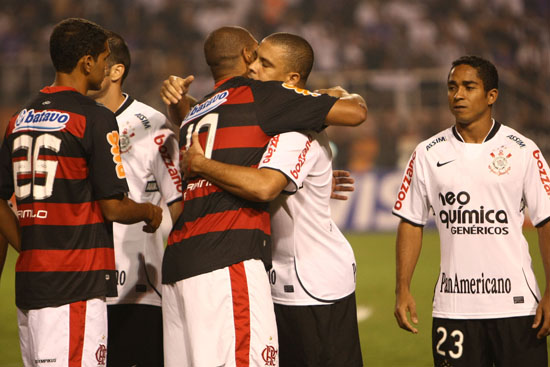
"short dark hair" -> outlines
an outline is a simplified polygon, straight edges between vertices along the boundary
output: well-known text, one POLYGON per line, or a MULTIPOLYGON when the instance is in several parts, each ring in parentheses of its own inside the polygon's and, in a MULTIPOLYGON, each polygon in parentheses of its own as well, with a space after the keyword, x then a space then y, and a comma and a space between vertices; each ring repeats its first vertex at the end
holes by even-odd
POLYGON ((262 42, 267 41, 273 44, 284 47, 286 51, 285 54, 286 71, 296 72, 300 73, 300 77, 305 83, 312 69, 314 61, 314 52, 310 44, 303 38, 297 35, 283 32, 279 32, 270 35, 263 39, 262 42))
POLYGON ((209 34, 204 44, 204 51, 205 59, 210 68, 215 79, 220 75, 234 66, 236 61, 241 55, 244 48, 249 48, 252 52, 257 46, 257 42, 248 30, 237 26, 224 26, 213 31, 209 34))
POLYGON ((498 85, 499 79, 498 72, 495 66, 489 61, 478 56, 463 56, 452 62, 451 70, 459 65, 468 65, 476 69, 479 77, 482 80, 485 91, 487 92, 493 89, 498 89, 498 85))
POLYGON ((120 64, 124 65, 125 69, 124 73, 121 79, 121 84, 123 83, 127 76, 129 72, 131 64, 131 58, 129 50, 127 45, 124 39, 117 33, 110 31, 108 40, 110 51, 111 52, 108 59, 108 66, 110 67, 116 64, 120 64))
POLYGON ((108 37, 107 31, 97 24, 82 18, 69 18, 62 21, 56 25, 50 37, 50 56, 55 69, 58 72, 69 73, 73 71, 79 61, 83 56, 90 55, 96 60, 100 53, 104 52, 106 48, 105 43, 108 37))

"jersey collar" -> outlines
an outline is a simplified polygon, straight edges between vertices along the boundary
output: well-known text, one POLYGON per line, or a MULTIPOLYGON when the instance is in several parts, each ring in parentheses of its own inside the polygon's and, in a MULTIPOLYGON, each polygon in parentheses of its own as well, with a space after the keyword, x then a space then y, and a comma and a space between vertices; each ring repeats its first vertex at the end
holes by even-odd
MULTIPOLYGON (((493 119, 492 120, 493 124, 488 134, 483 141, 483 143, 487 142, 495 136, 499 130, 502 124, 498 122, 493 119)), ((459 133, 456 128, 455 124, 452 128, 452 132, 456 139, 459 141, 464 143, 463 139, 459 133)))
POLYGON ((115 113, 115 116, 119 116, 122 113, 131 105, 134 100, 132 97, 125 93, 122 94, 125 96, 125 100, 117 110, 115 113))
POLYGON ((79 93, 76 89, 71 87, 65 86, 47 86, 40 90, 41 93, 45 93, 48 94, 66 91, 73 91, 79 93))

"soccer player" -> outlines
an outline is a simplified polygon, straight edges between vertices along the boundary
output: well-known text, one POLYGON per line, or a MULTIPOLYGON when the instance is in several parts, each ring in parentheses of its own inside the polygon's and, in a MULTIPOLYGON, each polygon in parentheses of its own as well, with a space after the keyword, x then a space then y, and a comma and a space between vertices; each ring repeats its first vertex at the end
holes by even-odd
MULTIPOLYGON (((184 210, 171 232, 163 260, 163 307, 165 362, 167 366, 193 365, 201 366, 240 365, 277 365, 277 333, 268 277, 265 270, 271 266, 270 226, 267 205, 239 198, 200 177, 188 178, 184 198, 184 210)), ((366 107, 359 96, 347 95, 339 99, 326 95, 321 95, 277 82, 264 83, 246 78, 249 65, 254 61, 257 42, 248 31, 238 27, 223 27, 211 33, 205 43, 205 55, 216 84, 214 90, 192 109, 182 123, 180 133, 180 145, 189 148, 192 132, 197 132, 208 157, 227 163, 249 166, 258 164, 271 136, 296 129, 321 131, 325 123, 355 125, 362 123, 366 117, 366 107)), ((177 103, 179 99, 165 96, 165 101, 177 103)))
POLYGON ((137 204, 126 196, 128 189, 120 156, 118 127, 112 112, 85 96, 88 90, 100 88, 105 72, 106 60, 109 54, 106 31, 96 24, 80 18, 69 18, 57 24, 50 37, 50 55, 57 74, 53 85, 42 89, 21 112, 12 117, 8 125, 0 154, 0 231, 12 243, 22 245, 16 268, 16 300, 22 358, 25 366, 54 363, 58 366, 103 365, 106 359, 107 323, 106 296, 116 295, 115 267, 111 221, 129 224, 145 221, 144 231, 154 232, 161 223, 162 209, 150 203, 137 204), (8 213, 7 201, 15 191, 18 219, 8 213))
MULTIPOLYGON (((273 267, 269 274, 278 330, 280 366, 362 366, 355 297, 355 280, 356 264, 352 248, 330 217, 330 204, 332 186, 332 154, 325 131, 304 133, 291 132, 278 135, 272 138, 260 162, 259 169, 226 164, 205 158, 195 132, 193 143, 181 158, 189 175, 197 174, 225 190, 251 201, 272 201, 269 208, 271 218, 273 267)), ((298 36, 286 33, 276 33, 265 38, 259 46, 257 60, 250 65, 250 77, 259 80, 276 80, 303 89, 313 65, 313 50, 307 41, 298 36)))
MULTIPOLYGON (((122 91, 122 85, 129 72, 131 61, 129 50, 123 38, 119 34, 111 33, 108 41, 111 53, 107 60, 107 73, 100 90, 88 94, 115 113, 120 133, 120 152, 129 188, 129 197, 137 202, 151 202, 164 208, 167 214, 164 219, 169 229, 181 212, 182 184, 179 168, 179 156, 177 140, 165 116, 158 111, 134 99, 122 91)), ((115 223, 113 227, 114 236, 115 260, 117 275, 118 297, 107 299, 108 307, 108 366, 163 366, 161 294, 161 281, 160 276, 164 241, 162 232, 146 233, 140 231, 137 224, 128 225, 115 223)))
POLYGON ((414 325, 418 322, 414 298, 410 292, 410 284, 421 249, 423 228, 433 210, 440 238, 441 256, 440 272, 434 292, 432 337, 435 366, 475 367, 480 366, 548 366, 546 339, 550 329, 550 168, 534 142, 492 118, 492 107, 498 96, 498 74, 494 64, 477 56, 464 56, 454 61, 448 75, 447 84, 449 109, 455 118, 455 125, 419 144, 413 153, 405 172, 393 213, 401 218, 397 235, 397 264, 395 316, 400 327, 414 333, 419 332, 407 318, 408 312, 414 325), (539 244, 546 275, 546 290, 541 296, 532 268, 528 245, 522 233, 525 206, 529 211, 529 217, 538 230, 539 244))

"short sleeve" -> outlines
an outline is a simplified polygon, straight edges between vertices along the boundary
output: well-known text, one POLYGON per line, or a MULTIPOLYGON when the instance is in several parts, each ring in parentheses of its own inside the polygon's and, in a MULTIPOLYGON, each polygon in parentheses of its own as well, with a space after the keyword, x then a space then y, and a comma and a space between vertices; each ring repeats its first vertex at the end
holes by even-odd
POLYGON ((269 168, 279 171, 289 178, 289 184, 285 187, 284 191, 294 193, 302 186, 304 180, 308 175, 315 162, 315 154, 312 146, 314 143, 313 137, 309 134, 304 134, 296 132, 289 132, 272 137, 268 146, 259 164, 259 168, 269 168))
POLYGON ((532 141, 528 146, 529 147, 524 178, 523 193, 532 223, 536 226, 544 222, 550 218, 550 169, 540 150, 532 141))
POLYGON ((152 166, 153 174, 158 185, 163 198, 168 205, 182 198, 182 182, 179 167, 179 154, 178 143, 174 134, 170 129, 159 129, 154 135, 153 165, 152 166))
POLYGON ((95 200, 111 198, 129 192, 120 154, 118 126, 114 114, 103 107, 97 107, 93 114, 89 114, 84 138, 87 149, 88 161, 91 182, 95 200))
POLYGON ((328 95, 315 93, 279 82, 256 82, 251 85, 256 103, 256 111, 261 128, 269 136, 292 131, 302 131, 311 130, 319 132, 325 127, 325 120, 328 113, 338 98, 332 97, 328 95))
POLYGON ((401 183, 398 189, 397 198, 392 213, 397 216, 407 221, 417 225, 425 225, 429 218, 429 209, 430 207, 425 182, 424 173, 422 169, 422 158, 424 157, 420 152, 423 150, 418 146, 413 153, 405 169, 401 183))

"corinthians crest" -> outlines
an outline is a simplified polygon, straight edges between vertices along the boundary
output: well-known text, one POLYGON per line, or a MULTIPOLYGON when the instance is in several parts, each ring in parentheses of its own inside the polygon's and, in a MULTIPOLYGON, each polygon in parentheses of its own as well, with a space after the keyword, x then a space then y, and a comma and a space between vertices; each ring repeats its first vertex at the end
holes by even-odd
POLYGON ((490 155, 492 157, 492 161, 488 166, 491 171, 492 172, 497 175, 500 176, 508 173, 511 169, 509 159, 513 155, 508 152, 506 146, 501 146, 493 151, 490 155))
POLYGON ((123 128, 120 135, 120 140, 119 142, 121 153, 125 153, 129 151, 131 148, 131 138, 135 136, 134 130, 133 126, 132 128, 129 124, 123 128))

